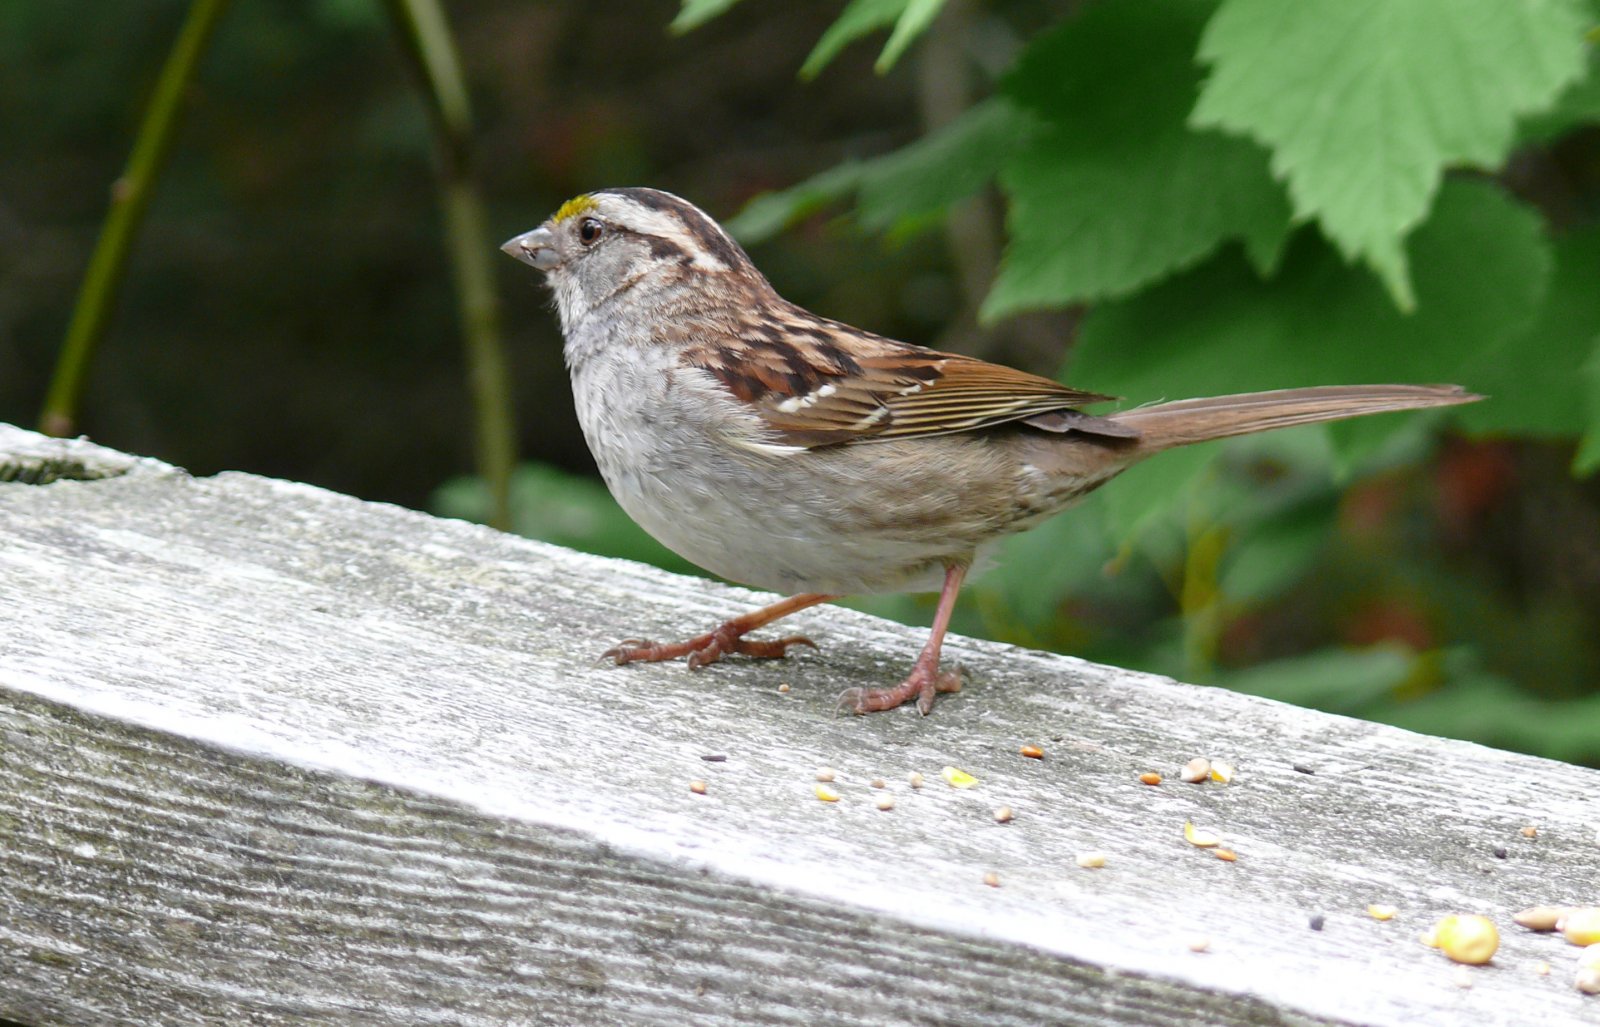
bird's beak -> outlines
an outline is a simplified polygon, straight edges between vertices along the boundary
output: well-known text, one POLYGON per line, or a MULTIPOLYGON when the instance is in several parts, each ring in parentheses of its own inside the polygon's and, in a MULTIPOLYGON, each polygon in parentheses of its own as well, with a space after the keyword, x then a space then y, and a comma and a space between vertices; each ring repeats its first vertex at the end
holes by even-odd
POLYGON ((560 265, 561 259, 555 247, 555 240, 552 232, 547 227, 540 227, 512 238, 500 246, 503 252, 539 270, 548 272, 560 265))

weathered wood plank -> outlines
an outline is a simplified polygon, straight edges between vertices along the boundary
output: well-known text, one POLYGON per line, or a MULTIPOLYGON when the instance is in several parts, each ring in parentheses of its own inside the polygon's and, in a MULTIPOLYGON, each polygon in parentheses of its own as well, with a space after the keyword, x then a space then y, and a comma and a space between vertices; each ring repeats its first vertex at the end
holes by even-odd
MULTIPOLYGON (((916 655, 918 633, 829 607, 794 618, 826 650, 777 663, 734 662, 691 675, 680 666, 606 667, 593 656, 623 634, 697 631, 759 596, 304 487, 235 473, 199 480, 149 462, 105 479, 0 487, 0 1016, 28 1022, 663 1023, 1571 1023, 1600 1020, 1600 1005, 1571 988, 1573 948, 1509 925, 1518 907, 1600 899, 1600 773, 988 643, 952 639, 970 684, 924 720, 910 710, 860 719, 833 715, 839 689, 886 680, 916 655), (1417 932, 1446 912, 1485 912, 1502 924, 1502 953, 1460 989, 1453 965, 1416 943, 1417 932), (1234 784, 1180 785, 1174 770, 1194 754, 1236 764, 1234 784), (1240 856, 1227 864, 1182 841, 1185 819, 1222 832, 1240 856), (814 798, 813 768, 837 767, 839 803, 814 798), (970 770, 980 785, 958 792, 937 780, 944 764, 970 770), (1073 855, 1091 847, 1108 853, 1104 870, 1080 870, 1073 855), (1397 919, 1379 924, 1361 912, 1372 901, 1399 906, 1397 919), (872 777, 887 780, 897 806, 879 812, 872 777), (1158 789, 1135 780, 1150 768, 1170 775, 1158 789), (1021 743, 1044 746, 1044 761, 1019 757, 1021 743)), ((0 426, 0 467, 26 446, 56 445, 0 426)))

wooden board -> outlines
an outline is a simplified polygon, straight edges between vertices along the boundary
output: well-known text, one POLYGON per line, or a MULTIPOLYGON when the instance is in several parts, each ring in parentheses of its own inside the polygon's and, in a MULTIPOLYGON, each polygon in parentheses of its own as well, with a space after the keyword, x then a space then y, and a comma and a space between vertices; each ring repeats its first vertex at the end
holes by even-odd
POLYGON ((956 637, 946 653, 965 667, 969 685, 924 719, 910 709, 864 718, 836 715, 837 692, 901 675, 922 643, 919 632, 829 606, 793 618, 823 648, 779 662, 732 661, 694 674, 679 665, 608 667, 594 657, 624 635, 686 636, 765 597, 244 473, 197 480, 171 468, 0 427, 0 467, 78 466, 77 479, 0 487, 0 1016, 25 1023, 1095 1023, 1559 1024, 1600 1022, 1600 1001, 1572 988, 1576 948, 1510 924, 1525 905, 1600 901, 1600 773, 1011 647, 956 637), (1460 969, 1416 939, 1441 914, 1482 912, 1499 922, 1504 942, 1492 966, 1460 969), (1180 784, 1177 768, 1197 754, 1234 764, 1233 783, 1180 784), (1221 834, 1239 859, 1229 864, 1183 840, 1186 820, 1221 834), (819 766, 836 768, 837 803, 814 796, 819 766), (945 765, 969 771, 978 785, 958 791, 939 779, 945 765), (1102 870, 1075 865, 1087 849, 1107 854, 1102 870), (1373 902, 1399 908, 1387 923, 1363 912, 1373 902), (1168 776, 1158 788, 1137 782, 1150 769, 1168 776))

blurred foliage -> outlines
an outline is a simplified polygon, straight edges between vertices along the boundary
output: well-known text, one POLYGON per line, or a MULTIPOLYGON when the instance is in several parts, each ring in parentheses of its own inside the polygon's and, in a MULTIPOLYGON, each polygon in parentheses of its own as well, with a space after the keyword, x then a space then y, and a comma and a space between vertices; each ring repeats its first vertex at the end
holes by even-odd
MULTIPOLYGON (((1443 416, 1397 416, 1179 451, 1140 466, 1064 515, 1004 543, 958 607, 955 629, 1600 766, 1600 481, 1600 418, 1600 74, 1594 49, 1597 0, 1310 0, 1286 6, 1271 0, 853 0, 828 6, 756 0, 483 0, 450 8, 475 109, 489 221, 497 239, 530 227, 568 196, 603 185, 660 185, 726 216, 784 295, 823 314, 899 337, 1006 361, 1139 402, 1208 393, 1356 380, 1458 380, 1493 399, 1443 416)), ((257 0, 233 5, 188 101, 191 106, 135 256, 117 331, 88 385, 84 423, 101 440, 205 472, 236 466, 421 506, 455 516, 482 518, 485 491, 461 474, 471 439, 430 168, 431 138, 377 4, 366 0, 257 0)), ((127 142, 185 5, 175 0, 110 5, 0 3, 0 420, 29 420, 127 142)), ((502 260, 525 465, 512 485, 519 532, 688 571, 626 519, 595 479, 571 412, 554 319, 526 270, 502 260)), ((850 602, 913 623, 931 619, 931 597, 884 596, 850 602)))

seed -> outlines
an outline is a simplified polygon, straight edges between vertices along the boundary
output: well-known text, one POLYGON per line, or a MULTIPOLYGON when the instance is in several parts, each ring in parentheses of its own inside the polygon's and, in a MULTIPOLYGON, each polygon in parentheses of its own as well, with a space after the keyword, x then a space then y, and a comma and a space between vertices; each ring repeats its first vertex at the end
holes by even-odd
POLYGON ((693 793, 703 795, 707 793, 707 785, 706 781, 699 779, 694 779, 689 784, 689 788, 693 793))
POLYGON ((1209 950, 1210 940, 1203 936, 1196 936, 1188 939, 1187 946, 1191 952, 1203 953, 1209 950))
POLYGON ((1321 914, 1317 914, 1312 916, 1309 921, 1309 926, 1311 930, 1319 932, 1323 930, 1326 922, 1325 916, 1321 914))
POLYGON ((788 693, 791 689, 790 683, 780 683, 777 689, 779 693, 788 693))
POLYGON ((1540 976, 1548 976, 1551 972, 1551 965, 1547 962, 1539 961, 1534 964, 1533 969, 1534 973, 1540 976))
POLYGON ((1212 853, 1217 859, 1231 863, 1237 861, 1237 855, 1235 851, 1231 849, 1218 847, 1213 849, 1212 853))
POLYGON ((1418 936, 1419 943, 1427 947, 1436 949, 1440 947, 1438 931, 1437 927, 1431 927, 1422 933, 1418 936))
POLYGON ((1471 974, 1464 966, 1457 968, 1456 972, 1453 977, 1453 982, 1456 987, 1463 989, 1469 989, 1473 986, 1473 982, 1471 974))
POLYGON ((919 789, 923 787, 924 782, 924 778, 922 774, 917 772, 912 772, 908 778, 909 785, 914 789, 919 789))
POLYGON ((895 800, 893 795, 886 794, 878 799, 875 805, 878 810, 883 811, 888 811, 893 809, 895 805, 895 800))
POLYGON ((821 782, 831 782, 835 780, 836 772, 832 767, 825 766, 818 768, 815 772, 815 780, 821 782))
POLYGON ((962 789, 971 788, 977 784, 978 780, 970 774, 952 766, 942 767, 941 774, 942 779, 953 788, 962 789))
POLYGON ((1204 758, 1196 757, 1185 765, 1180 774, 1181 780, 1187 783, 1198 783, 1207 780, 1211 771, 1211 763, 1204 758))
POLYGON ((1600 994, 1600 969, 1587 967, 1579 970, 1575 978, 1574 985, 1578 990, 1587 994, 1600 994))
POLYGON ((839 793, 833 788, 827 784, 819 783, 814 786, 814 793, 817 799, 826 802, 837 802, 839 799, 839 793))
POLYGON ((1523 837, 1532 839, 1537 837, 1538 831, 1537 827, 1533 825, 1529 825, 1522 827, 1520 832, 1523 837))
POLYGON ((1014 815, 1012 809, 1008 806, 1003 806, 996 809, 993 814, 995 821, 999 823, 1007 823, 1011 821, 1014 815))
POLYGON ((1580 951, 1576 964, 1580 968, 1593 968, 1600 969, 1600 944, 1592 944, 1585 947, 1580 951))
POLYGON ((1498 948, 1499 938, 1497 928, 1488 918, 1477 915, 1453 915, 1442 918, 1434 929, 1439 949, 1451 960, 1462 964, 1481 965, 1490 961, 1498 948))
POLYGON ((1215 762, 1211 765, 1210 776, 1212 780, 1225 784, 1230 783, 1234 775, 1234 769, 1231 765, 1221 762, 1215 762))
POLYGON ((1600 942, 1600 907, 1582 907, 1568 910, 1560 925, 1560 929, 1568 943, 1584 946, 1600 942))
POLYGON ((874 778, 869 782, 869 786, 876 789, 882 789, 887 787, 886 781, 881 778, 874 778))
POLYGON ((996 888, 1000 886, 1000 880, 998 874, 992 871, 987 871, 983 877, 983 883, 988 886, 996 888))
POLYGON ((1523 927, 1535 931, 1546 932, 1555 930, 1558 923, 1569 911, 1569 907, 1545 906, 1535 906, 1518 912, 1514 917, 1514 922, 1523 927))
POLYGON ((1197 828, 1193 823, 1186 821, 1183 831, 1185 840, 1196 847, 1208 848, 1218 846, 1221 840, 1219 836, 1212 832, 1197 828))
POLYGON ((1143 773, 1138 778, 1140 782, 1146 785, 1155 786, 1160 784, 1162 780, 1161 775, 1152 771, 1143 773))
POLYGON ((1021 755, 1028 758, 1037 759, 1042 759, 1044 754, 1043 750, 1037 746, 1029 745, 1022 745, 1019 751, 1021 755))
POLYGON ((1093 869, 1102 868, 1106 865, 1107 857, 1103 852, 1095 851, 1086 851, 1077 854, 1075 862, 1080 868, 1093 869))
POLYGON ((1366 911, 1368 915, 1374 919, 1381 921, 1388 921, 1397 915, 1398 910, 1392 905, 1372 904, 1367 907, 1366 911))

